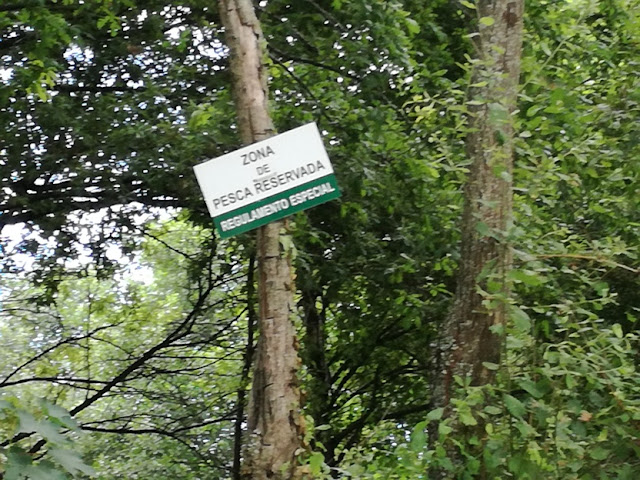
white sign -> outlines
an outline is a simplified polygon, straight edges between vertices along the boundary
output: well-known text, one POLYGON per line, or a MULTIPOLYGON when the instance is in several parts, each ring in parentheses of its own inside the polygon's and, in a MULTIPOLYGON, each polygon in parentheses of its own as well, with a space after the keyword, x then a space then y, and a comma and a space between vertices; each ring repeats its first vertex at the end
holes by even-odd
POLYGON ((216 217, 292 189, 296 187, 333 174, 333 170, 316 124, 310 123, 211 160, 194 167, 195 173, 211 216, 216 217))

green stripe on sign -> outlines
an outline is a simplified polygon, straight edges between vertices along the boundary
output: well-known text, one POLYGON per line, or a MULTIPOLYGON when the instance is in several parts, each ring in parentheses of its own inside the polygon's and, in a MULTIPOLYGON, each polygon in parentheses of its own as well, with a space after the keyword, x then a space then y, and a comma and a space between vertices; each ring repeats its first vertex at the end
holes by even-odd
POLYGON ((298 212, 326 202, 339 197, 341 194, 336 181, 335 175, 332 174, 298 186, 262 200, 224 214, 214 218, 214 223, 221 237, 226 238, 242 233, 298 212))

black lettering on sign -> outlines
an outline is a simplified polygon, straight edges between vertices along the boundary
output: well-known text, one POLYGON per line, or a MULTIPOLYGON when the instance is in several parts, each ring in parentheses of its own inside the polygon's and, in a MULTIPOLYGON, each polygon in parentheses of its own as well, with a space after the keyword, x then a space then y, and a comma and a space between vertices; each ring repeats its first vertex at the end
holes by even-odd
POLYGON ((266 146, 260 148, 241 155, 243 163, 243 165, 249 165, 259 160, 265 159, 270 156, 275 154, 274 150, 270 146, 266 146))

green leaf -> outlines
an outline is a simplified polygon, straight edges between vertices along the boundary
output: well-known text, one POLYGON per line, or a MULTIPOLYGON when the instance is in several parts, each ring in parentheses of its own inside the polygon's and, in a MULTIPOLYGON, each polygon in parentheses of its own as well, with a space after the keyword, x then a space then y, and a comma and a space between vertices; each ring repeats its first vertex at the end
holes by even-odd
POLYGON ((531 322, 530 318, 526 312, 516 306, 512 306, 510 310, 511 310, 511 318, 513 319, 514 325, 517 331, 524 332, 529 332, 531 329, 531 322))
POLYGON ((322 470, 322 466, 325 460, 324 455, 320 452, 313 452, 309 458, 309 465, 312 474, 316 476, 320 474, 322 470))
POLYGON ((412 34, 416 34, 420 32, 420 27, 416 20, 410 18, 406 18, 405 21, 408 31, 412 34))
POLYGON ((482 362, 482 365, 489 370, 490 370, 494 371, 499 369, 500 367, 500 365, 492 362, 482 362))
POLYGON ((528 438, 537 436, 536 435, 536 429, 532 427, 529 423, 523 420, 519 420, 521 421, 514 422, 516 427, 521 434, 523 438, 528 438))
POLYGON ((458 414, 460 420, 463 425, 470 426, 474 426, 478 424, 477 420, 474 417, 470 411, 464 410, 463 411, 459 411, 458 414))
POLYGON ((417 452, 423 450, 427 442, 427 439, 425 433, 425 429, 428 422, 426 421, 422 421, 417 424, 414 428, 411 435, 410 446, 412 450, 417 452))
POLYGON ((511 395, 507 394, 503 394, 503 400, 507 409, 513 416, 521 418, 526 412, 525 406, 517 399, 511 395))
POLYGON ((70 450, 57 448, 53 448, 49 452, 52 458, 64 468, 68 472, 74 475, 79 471, 88 475, 94 475, 95 473, 94 469, 88 465, 85 464, 78 454, 70 450))
POLYGON ((208 104, 206 104, 193 111, 189 119, 188 124, 189 128, 193 130, 197 130, 207 125, 213 114, 212 110, 208 104))
POLYGON ((612 325, 612 330, 614 334, 617 338, 623 338, 624 334, 622 328, 620 324, 616 323, 617 324, 612 325))
POLYGON ((609 286, 607 282, 601 281, 597 281, 593 286, 594 290, 599 294, 597 295, 603 296, 607 294, 609 290, 609 286))
POLYGON ((439 435, 447 436, 449 434, 453 431, 452 427, 443 422, 438 425, 438 431, 439 435))
POLYGON ((542 109, 542 107, 538 105, 534 105, 530 107, 529 107, 526 112, 527 117, 529 117, 533 116, 542 109))
POLYGON ((54 464, 48 461, 42 461, 37 465, 33 465, 28 467, 25 471, 26 476, 30 480, 67 480, 68 478, 65 474, 57 469, 54 464))
POLYGON ((546 282, 546 279, 538 273, 534 271, 530 270, 513 270, 508 273, 508 278, 517 283, 522 283, 526 285, 533 286, 537 286, 542 284, 546 282))
POLYGON ((602 447, 598 446, 589 452, 590 457, 596 460, 604 460, 609 456, 610 452, 609 450, 602 447))
POLYGON ((479 234, 483 236, 489 236, 490 230, 488 225, 484 222, 477 222, 476 225, 476 229, 479 234))
POLYGON ((522 389, 526 391, 530 394, 537 399, 541 398, 545 395, 545 391, 542 390, 537 384, 530 380, 521 380, 517 383, 522 389))
POLYGON ((473 9, 475 10, 476 8, 475 4, 474 4, 470 2, 465 0, 461 0, 460 3, 462 5, 468 8, 473 9))
POLYGON ((516 474, 516 476, 520 476, 520 474, 529 473, 525 471, 526 462, 521 454, 517 454, 509 457, 507 464, 510 472, 516 474))
POLYGON ((291 236, 283 232, 280 236, 279 240, 283 251, 286 255, 290 255, 292 259, 295 259, 297 255, 297 251, 294 243, 291 236))
POLYGON ((425 170, 431 178, 439 178, 440 176, 440 174, 437 169, 434 168, 429 166, 424 166, 425 170))
POLYGON ((105 16, 100 18, 99 18, 96 24, 96 25, 98 29, 102 29, 110 20, 110 18, 109 16, 105 16))
POLYGON ((59 427, 49 420, 38 420, 29 413, 24 411, 18 411, 19 423, 18 433, 29 433, 36 432, 48 441, 55 443, 64 443, 69 440, 59 432, 59 427))
POLYGON ((495 22, 494 18, 492 17, 487 17, 489 16, 480 18, 479 22, 483 25, 488 26, 492 26, 495 22))
POLYGON ((436 421, 441 419, 443 415, 444 411, 444 408, 438 408, 433 410, 428 413, 426 418, 428 422, 436 421))
POLYGON ((497 415, 502 413, 502 409, 498 407, 490 405, 489 405, 485 407, 484 408, 483 410, 487 413, 491 415, 497 415))
POLYGON ((22 449, 16 446, 12 446, 6 454, 7 460, 5 474, 5 480, 19 480, 24 478, 23 474, 32 462, 32 457, 22 449))
POLYGON ((43 408, 45 412, 49 417, 54 419, 58 421, 60 425, 75 431, 79 431, 79 427, 76 421, 71 416, 69 412, 63 408, 49 402, 43 399, 40 403, 43 408))

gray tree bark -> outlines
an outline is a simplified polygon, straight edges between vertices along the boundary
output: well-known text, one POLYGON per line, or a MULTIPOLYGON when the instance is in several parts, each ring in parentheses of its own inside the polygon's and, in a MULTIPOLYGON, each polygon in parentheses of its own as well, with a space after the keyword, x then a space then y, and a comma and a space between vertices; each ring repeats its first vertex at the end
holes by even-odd
MULTIPOLYGON (((257 480, 298 478, 296 457, 301 448, 304 431, 303 419, 300 413, 300 394, 297 375, 300 363, 297 351, 296 331, 292 322, 294 282, 289 254, 281 249, 280 235, 286 228, 286 221, 277 221, 260 228, 257 235, 259 271, 258 287, 259 305, 259 334, 247 420, 248 438, 244 451, 242 478, 257 480)), ((267 76, 263 61, 265 53, 265 40, 251 0, 219 0, 219 9, 229 49, 234 93, 240 134, 244 143, 250 144, 274 135, 274 127, 268 111, 268 95, 267 76)))
POLYGON ((478 35, 474 37, 478 56, 474 72, 472 98, 482 104, 470 107, 470 132, 466 141, 467 152, 472 162, 465 190, 465 205, 463 216, 461 254, 457 287, 453 304, 444 325, 432 402, 435 407, 448 407, 453 392, 455 376, 470 377, 472 385, 483 385, 492 381, 495 371, 483 367, 483 362, 499 363, 502 337, 492 331, 506 324, 509 292, 507 276, 512 264, 512 251, 507 235, 512 219, 512 171, 514 151, 513 114, 516 108, 520 69, 524 5, 524 0, 477 0, 476 4, 479 22, 478 35))

